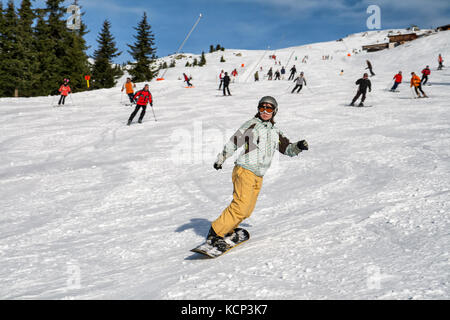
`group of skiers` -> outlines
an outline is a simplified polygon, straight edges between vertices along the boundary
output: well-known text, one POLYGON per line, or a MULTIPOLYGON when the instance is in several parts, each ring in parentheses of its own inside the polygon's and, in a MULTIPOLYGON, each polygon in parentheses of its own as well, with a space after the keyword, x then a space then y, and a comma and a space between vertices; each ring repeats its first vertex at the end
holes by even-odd
POLYGON ((145 115, 148 104, 153 108, 153 98, 150 92, 148 83, 147 85, 146 83, 143 89, 135 93, 134 90, 136 88, 136 84, 133 83, 131 78, 127 78, 126 83, 122 87, 121 92, 125 91, 130 101, 130 105, 136 104, 135 109, 131 114, 126 125, 130 126, 140 109, 142 109, 139 118, 138 123, 142 123, 145 115))
MULTIPOLYGON (((413 87, 418 98, 424 97, 424 98, 428 97, 423 90, 422 85, 426 85, 428 81, 428 77, 430 76, 431 72, 429 66, 425 66, 427 67, 422 70, 422 78, 419 77, 415 72, 411 72, 411 75, 410 86, 412 89, 413 87), (422 93, 422 96, 419 94, 422 93)), ((394 77, 394 84, 390 91, 395 92, 398 87, 402 82, 403 78, 402 73, 402 71, 399 71, 394 77)))

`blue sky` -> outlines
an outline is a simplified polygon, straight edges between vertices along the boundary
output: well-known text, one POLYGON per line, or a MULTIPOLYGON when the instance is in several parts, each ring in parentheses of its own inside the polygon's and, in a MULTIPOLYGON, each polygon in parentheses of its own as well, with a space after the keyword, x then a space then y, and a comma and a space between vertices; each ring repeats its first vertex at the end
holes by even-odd
MULTIPOLYGON (((161 57, 175 52, 201 13, 203 17, 196 30, 184 47, 183 51, 193 53, 208 52, 210 44, 220 44, 226 48, 241 49, 264 49, 268 46, 275 49, 315 42, 335 40, 350 34, 367 30, 366 21, 370 14, 365 13, 369 5, 378 5, 381 10, 381 29, 402 28, 415 24, 424 29, 450 23, 450 0, 324 0, 320 1, 304 0, 137 0, 130 1, 120 0, 78 0, 85 14, 83 18, 90 31, 86 38, 91 48, 88 53, 91 54, 96 47, 96 38, 104 20, 109 19, 112 24, 112 32, 116 39, 118 47, 124 53, 114 61, 120 63, 130 59, 126 44, 133 42, 134 29, 145 11, 149 17, 149 21, 156 39, 157 55, 161 57)), ((42 6, 45 0, 35 0, 35 6, 42 6)), ((67 0, 65 4, 70 5, 74 0, 67 0)), ((15 0, 15 4, 20 4, 21 0, 15 0)))

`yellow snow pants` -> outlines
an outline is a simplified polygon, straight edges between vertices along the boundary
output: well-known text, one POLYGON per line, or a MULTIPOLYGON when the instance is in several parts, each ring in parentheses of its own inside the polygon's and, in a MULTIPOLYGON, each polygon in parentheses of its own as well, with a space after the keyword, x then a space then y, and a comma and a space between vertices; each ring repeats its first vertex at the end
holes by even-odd
POLYGON ((233 186, 234 184, 233 199, 230 205, 224 210, 219 218, 212 223, 212 227, 218 236, 222 237, 231 232, 236 228, 237 228, 242 221, 250 217, 255 207, 258 196, 262 186, 263 178, 256 175, 252 172, 239 166, 235 166, 232 176, 233 186))

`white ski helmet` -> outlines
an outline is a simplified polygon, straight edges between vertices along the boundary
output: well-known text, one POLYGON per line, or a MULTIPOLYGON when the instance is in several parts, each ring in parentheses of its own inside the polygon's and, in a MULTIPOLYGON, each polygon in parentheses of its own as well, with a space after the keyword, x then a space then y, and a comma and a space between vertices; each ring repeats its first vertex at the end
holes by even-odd
POLYGON ((266 96, 260 99, 258 106, 258 110, 260 106, 265 103, 271 104, 274 108, 273 118, 277 113, 278 111, 278 104, 275 98, 270 96, 266 96))

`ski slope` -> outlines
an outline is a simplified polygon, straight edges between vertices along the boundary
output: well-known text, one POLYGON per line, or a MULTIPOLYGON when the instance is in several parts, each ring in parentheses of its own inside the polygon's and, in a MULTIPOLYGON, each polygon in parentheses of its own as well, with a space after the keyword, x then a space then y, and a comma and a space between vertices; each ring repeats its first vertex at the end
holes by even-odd
MULTIPOLYGON (((0 99, 0 299, 449 299, 450 245, 450 70, 436 71, 438 53, 450 60, 450 34, 447 30, 389 50, 347 56, 348 50, 341 42, 328 42, 274 51, 229 50, 206 55, 207 65, 202 68, 184 68, 187 58, 168 71, 164 81, 151 83, 157 123, 149 109, 143 124, 124 125, 132 110, 119 102, 127 98, 117 88, 72 94, 63 108, 53 108, 56 97, 0 99), (297 158, 277 157, 267 175, 254 214, 243 225, 253 236, 248 243, 215 260, 200 259, 188 251, 203 241, 209 227, 231 200, 233 160, 229 159, 220 173, 212 168, 213 162, 227 140, 242 123, 254 116, 258 100, 265 95, 275 96, 281 106, 276 123, 292 141, 307 139, 311 149, 297 158), (293 83, 285 81, 253 81, 254 70, 262 66, 265 74, 275 64, 269 54, 275 54, 284 65, 292 55, 287 71, 295 64, 298 71, 304 71, 309 85, 299 94, 290 94, 293 83), (376 76, 371 78, 373 89, 365 102, 373 108, 346 108, 356 92, 355 81, 365 72, 366 58, 372 62, 376 76), (410 71, 418 73, 427 65, 431 66, 430 86, 423 87, 431 99, 413 99, 409 85, 410 71), (233 97, 223 97, 218 89, 217 77, 221 69, 231 72, 236 67, 240 75, 230 86, 233 97), (404 80, 399 93, 388 93, 394 74, 403 70, 404 80), (183 72, 192 75, 195 88, 186 90, 180 78, 183 72), (309 55, 308 64, 300 63, 304 55, 309 55), (333 60, 321 60, 328 53, 333 60), (218 62, 223 54, 227 63, 218 62)), ((350 50, 386 37, 387 31, 348 36, 343 41, 350 50)))

